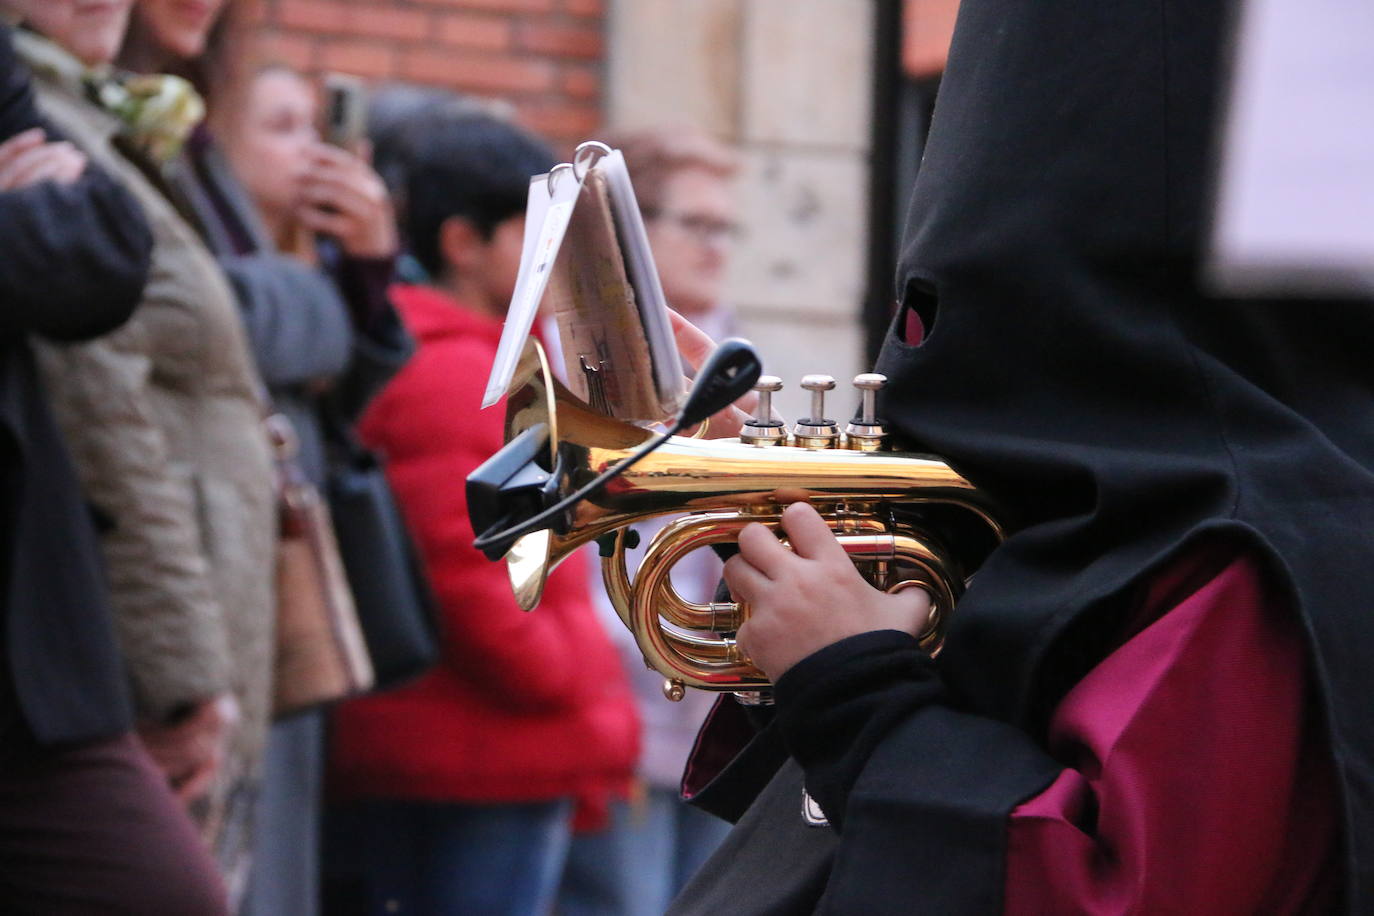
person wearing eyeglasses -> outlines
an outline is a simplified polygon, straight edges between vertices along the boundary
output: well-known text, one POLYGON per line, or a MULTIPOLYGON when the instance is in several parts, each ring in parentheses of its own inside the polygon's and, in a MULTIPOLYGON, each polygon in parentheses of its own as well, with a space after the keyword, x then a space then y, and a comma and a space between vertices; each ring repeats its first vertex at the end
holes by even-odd
POLYGON ((730 255, 739 235, 733 180, 739 168, 733 151, 696 129, 681 127, 649 129, 606 134, 602 140, 622 152, 632 179, 667 302, 675 310, 718 339, 733 329, 732 313, 724 303, 724 284, 730 255))

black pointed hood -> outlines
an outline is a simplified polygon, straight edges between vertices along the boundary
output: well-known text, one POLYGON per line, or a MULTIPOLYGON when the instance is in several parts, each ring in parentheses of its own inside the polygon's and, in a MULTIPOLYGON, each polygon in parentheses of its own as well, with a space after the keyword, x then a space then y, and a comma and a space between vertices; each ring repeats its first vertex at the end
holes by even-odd
POLYGON ((892 378, 882 412, 910 446, 938 453, 1003 503, 1012 534, 979 574, 958 610, 940 667, 967 706, 1035 730, 1093 653, 1079 651, 1093 633, 1113 633, 1113 600, 1203 532, 1225 529, 1255 545, 1303 615, 1325 699, 1346 804, 1350 906, 1369 907, 1374 869, 1374 762, 1374 732, 1367 710, 1374 688, 1374 367, 1374 302, 1228 299, 1207 295, 1197 279, 1204 251, 1229 9, 1220 0, 964 0, 911 211, 897 283, 905 307, 920 314, 929 332, 917 348, 890 334, 877 368, 892 378))

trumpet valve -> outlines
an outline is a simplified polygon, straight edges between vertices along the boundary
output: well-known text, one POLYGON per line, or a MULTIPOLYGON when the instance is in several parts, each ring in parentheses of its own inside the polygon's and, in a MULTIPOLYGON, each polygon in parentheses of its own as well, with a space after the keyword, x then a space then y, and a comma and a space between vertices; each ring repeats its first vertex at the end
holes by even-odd
POLYGON ((754 416, 742 426, 739 437, 742 443, 758 446, 769 446, 785 443, 789 434, 786 424, 772 419, 772 394, 783 387, 781 379, 775 376, 760 376, 753 390, 758 393, 758 401, 754 416))
POLYGON ((825 417, 824 408, 825 392, 835 388, 835 379, 827 375, 805 375, 801 382, 801 387, 811 392, 811 414, 797 423, 794 430, 796 446, 811 449, 824 449, 836 447, 839 443, 839 429, 834 420, 825 417))
POLYGON ((853 383, 855 388, 861 392, 861 404, 859 414, 848 423, 846 429, 846 444, 850 449, 862 451, 877 451, 883 447, 886 436, 885 427, 876 415, 876 393, 885 386, 887 380, 885 376, 877 373, 864 373, 855 377, 853 383))

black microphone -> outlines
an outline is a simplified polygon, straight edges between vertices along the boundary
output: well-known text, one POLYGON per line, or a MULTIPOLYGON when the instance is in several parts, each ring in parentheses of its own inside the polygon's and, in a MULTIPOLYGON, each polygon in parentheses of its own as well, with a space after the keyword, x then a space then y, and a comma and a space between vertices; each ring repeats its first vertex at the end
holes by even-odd
POLYGON ((730 405, 752 389, 762 371, 762 363, 756 351, 748 341, 738 338, 728 338, 720 343, 700 369, 685 404, 679 413, 674 429, 678 430, 700 422, 730 405))

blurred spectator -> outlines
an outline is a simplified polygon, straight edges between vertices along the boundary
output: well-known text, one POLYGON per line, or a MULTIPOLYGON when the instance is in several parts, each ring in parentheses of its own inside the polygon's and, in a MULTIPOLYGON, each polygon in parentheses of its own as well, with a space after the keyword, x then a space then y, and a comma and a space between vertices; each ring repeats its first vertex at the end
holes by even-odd
MULTIPOLYGON (((216 116, 228 161, 268 228, 258 227, 251 211, 220 206, 206 221, 220 217, 223 227, 242 239, 252 229, 253 249, 221 253, 241 296, 251 340, 277 409, 290 416, 300 436, 302 466, 314 485, 325 485, 322 410, 331 412, 332 421, 351 426, 366 402, 409 357, 412 347, 386 294, 396 252, 396 227, 382 182, 365 162, 349 152, 322 144, 316 131, 318 104, 313 88, 292 71, 270 67, 253 78, 239 111, 216 116), (275 254, 268 239, 291 236, 291 223, 320 229, 333 246, 333 275, 309 267, 313 248, 291 258, 275 254), (318 283, 326 276, 340 285, 318 283)), ((308 916, 318 909, 319 826, 323 752, 323 719, 321 713, 304 713, 276 725, 269 751, 261 817, 260 856, 251 886, 248 912, 266 916, 286 912, 308 916)), ((198 188, 210 197, 230 202, 238 189, 207 142, 191 147, 198 188)))
MULTIPOLYGON (((301 438, 303 467, 317 487, 325 483, 322 416, 327 410, 332 422, 351 427, 365 404, 410 356, 412 346, 386 294, 398 245, 393 215, 382 181, 363 160, 350 152, 322 144, 316 131, 318 104, 313 88, 290 70, 270 67, 252 79, 240 110, 215 118, 226 140, 227 159, 269 227, 246 257, 242 252, 226 261, 239 288, 259 362, 271 385, 275 405, 292 417, 301 438), (273 254, 266 237, 292 237, 291 223, 319 231, 329 242, 330 279, 336 283, 307 296, 291 278, 317 254, 312 245, 288 263, 273 254)), ((269 753, 260 860, 250 894, 248 912, 267 916, 288 911, 308 916, 319 909, 319 831, 323 754, 323 714, 307 713, 278 724, 269 753)), ((208 192, 217 187, 227 200, 233 179, 217 168, 212 146, 195 146, 197 173, 208 192)), ((250 226, 251 215, 243 212, 241 226, 250 226)))
MULTIPOLYGON (((247 77, 234 59, 240 45, 233 9, 207 3, 198 17, 171 0, 139 0, 121 58, 130 68, 177 71, 204 84, 211 115, 166 170, 169 180, 187 202, 206 241, 235 286, 253 352, 276 411, 290 418, 300 443, 299 464, 313 485, 324 487, 326 458, 322 412, 342 427, 351 425, 365 402, 408 357, 411 345, 386 295, 397 249, 395 221, 381 180, 355 153, 322 144, 318 130, 318 101, 314 88, 286 67, 269 67, 247 77), (314 243, 318 231, 328 240, 323 256, 314 243)), ((273 725, 267 748, 246 913, 310 915, 318 911, 319 826, 324 723, 320 712, 303 712, 273 725)))
MULTIPOLYGON (((559 916, 658 916, 728 832, 730 825, 682 802, 679 792, 681 775, 699 728, 717 695, 691 689, 679 704, 664 699, 661 674, 646 668, 639 648, 600 589, 596 590, 601 618, 619 649, 624 670, 633 684, 644 732, 637 773, 641 788, 630 801, 612 806, 611 823, 601 830, 579 833, 574 839, 559 897, 559 916)), ((738 167, 734 153, 708 136, 687 127, 603 134, 600 139, 623 152, 641 209, 666 299, 670 305, 719 340, 732 334, 733 315, 723 301, 723 286, 736 224, 732 179, 738 167)), ((673 570, 673 584, 688 600, 710 602, 723 566, 713 552, 701 549, 687 556, 673 570)), ((649 541, 669 518, 642 528, 642 546, 628 556, 633 571, 649 541)), ((590 555, 598 571, 600 558, 590 555)))
POLYGON ((69 342, 108 333, 127 319, 143 292, 152 240, 137 203, 66 142, 51 142, 36 112, 26 74, 15 59, 9 28, 0 24, 0 241, 6 252, 0 285, 0 496, 4 507, 0 546, 0 806, 0 895, 8 914, 122 912, 224 914, 224 889, 186 814, 132 731, 132 711, 118 653, 98 544, 72 465, 43 397, 26 335, 69 342))
POLYGON ((142 739, 196 817, 235 898, 245 876, 268 712, 273 625, 276 522, 272 463, 263 429, 259 387, 229 284, 196 235, 149 178, 158 167, 137 150, 167 155, 200 112, 198 99, 184 82, 164 79, 117 81, 107 67, 123 38, 128 2, 86 4, 75 0, 24 0, 29 31, 16 34, 16 45, 35 73, 40 107, 61 130, 135 196, 153 228, 152 268, 139 311, 124 327, 88 344, 42 346, 39 357, 60 424, 71 446, 86 495, 109 524, 103 535, 118 631, 131 680, 142 739))
POLYGON ((623 152, 633 183, 668 305, 718 340, 734 329, 733 314, 724 301, 724 287, 730 255, 738 234, 737 207, 732 183, 739 167, 736 153, 697 129, 683 126, 607 133, 602 140, 623 152))
POLYGON ((350 423, 376 391, 407 359, 413 347, 387 294, 398 248, 397 229, 385 186, 373 169, 356 153, 320 142, 318 99, 312 86, 290 69, 269 66, 250 80, 237 108, 211 111, 224 154, 206 131, 192 135, 180 184, 189 195, 220 259, 240 294, 250 339, 276 406, 290 416, 302 440, 302 462, 311 481, 322 484, 325 464, 319 416, 325 402, 350 423), (302 250, 278 254, 273 239, 302 239, 309 244, 302 250))
POLYGON ((404 193, 406 157, 404 136, 408 126, 429 115, 440 112, 463 113, 465 109, 478 110, 480 102, 439 88, 400 83, 390 83, 373 88, 369 94, 367 129, 373 152, 373 164, 395 199, 404 193))
POLYGON ((600 802, 625 789, 637 750, 632 698, 588 596, 585 564, 568 563, 551 575, 539 610, 525 614, 514 602, 505 570, 472 548, 474 534, 466 512, 465 476, 503 444, 502 411, 477 409, 517 275, 529 178, 554 164, 546 145, 496 116, 474 114, 430 116, 408 128, 406 238, 434 285, 401 287, 394 295, 404 318, 419 340, 418 353, 373 403, 361 424, 364 437, 387 455, 390 481, 414 530, 443 612, 444 655, 438 669, 415 684, 386 694, 346 702, 337 710, 332 738, 331 780, 341 804, 325 839, 333 848, 326 871, 341 904, 329 912, 541 914, 552 904, 568 843, 575 802, 600 802))

